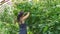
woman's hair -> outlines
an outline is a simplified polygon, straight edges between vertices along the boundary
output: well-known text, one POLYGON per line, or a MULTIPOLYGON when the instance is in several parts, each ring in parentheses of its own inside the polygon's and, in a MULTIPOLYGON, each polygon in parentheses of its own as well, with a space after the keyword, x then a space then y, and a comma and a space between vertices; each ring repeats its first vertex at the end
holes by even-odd
POLYGON ((17 21, 19 22, 20 21, 20 17, 22 17, 24 13, 23 11, 20 11, 17 16, 17 21))

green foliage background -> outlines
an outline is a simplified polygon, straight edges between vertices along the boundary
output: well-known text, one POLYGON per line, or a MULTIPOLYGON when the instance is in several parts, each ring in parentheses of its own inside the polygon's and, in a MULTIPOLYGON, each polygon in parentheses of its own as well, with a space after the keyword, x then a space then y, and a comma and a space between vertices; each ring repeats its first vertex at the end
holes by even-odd
POLYGON ((26 23, 28 26, 27 32, 28 31, 27 33, 30 34, 60 34, 60 0, 42 0, 36 1, 38 0, 34 0, 29 2, 28 1, 24 1, 20 2, 16 1, 18 2, 14 3, 13 8, 14 6, 14 10, 12 11, 13 13, 14 14, 10 15, 6 12, 8 12, 7 7, 5 11, 3 11, 5 12, 0 15, 1 16, 0 19, 0 25, 1 23, 0 27, 0 31, 1 31, 0 33, 2 34, 5 33, 3 34, 18 34, 19 30, 19 28, 18 23, 15 24, 14 22, 16 21, 14 21, 17 16, 17 15, 20 10, 24 10, 26 12, 30 12, 30 16, 29 17, 26 21, 26 23), (3 31, 1 30, 5 30, 3 31), (8 17, 7 18, 7 16, 8 16, 8 17), (2 32, 4 32, 2 33, 1 33, 2 32))

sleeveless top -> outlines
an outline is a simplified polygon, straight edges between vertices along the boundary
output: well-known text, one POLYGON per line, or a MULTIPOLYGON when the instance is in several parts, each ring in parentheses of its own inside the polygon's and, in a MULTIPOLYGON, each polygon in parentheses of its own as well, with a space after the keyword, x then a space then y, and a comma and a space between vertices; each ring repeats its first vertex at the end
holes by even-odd
POLYGON ((25 22, 24 24, 20 24, 19 26, 19 30, 20 28, 19 34, 27 34, 27 28, 25 22))

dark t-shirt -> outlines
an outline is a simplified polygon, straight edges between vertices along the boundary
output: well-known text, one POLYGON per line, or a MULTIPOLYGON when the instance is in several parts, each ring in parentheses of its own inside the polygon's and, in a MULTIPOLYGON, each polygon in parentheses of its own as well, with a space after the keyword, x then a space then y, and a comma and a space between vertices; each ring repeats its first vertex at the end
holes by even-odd
POLYGON ((21 24, 19 25, 20 29, 20 33, 18 34, 27 34, 27 31, 26 24, 21 24))
POLYGON ((20 28, 26 28, 26 24, 24 23, 25 24, 20 24, 20 28))

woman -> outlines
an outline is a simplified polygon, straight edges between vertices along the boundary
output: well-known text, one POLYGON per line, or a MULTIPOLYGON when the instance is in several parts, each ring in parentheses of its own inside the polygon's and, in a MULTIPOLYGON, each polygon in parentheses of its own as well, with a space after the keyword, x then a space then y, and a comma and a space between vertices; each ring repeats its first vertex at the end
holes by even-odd
POLYGON ((20 12, 17 17, 18 22, 19 24, 20 30, 19 34, 27 34, 27 30, 26 26, 25 21, 29 16, 30 13, 28 11, 26 15, 25 16, 23 11, 20 11, 20 12))

